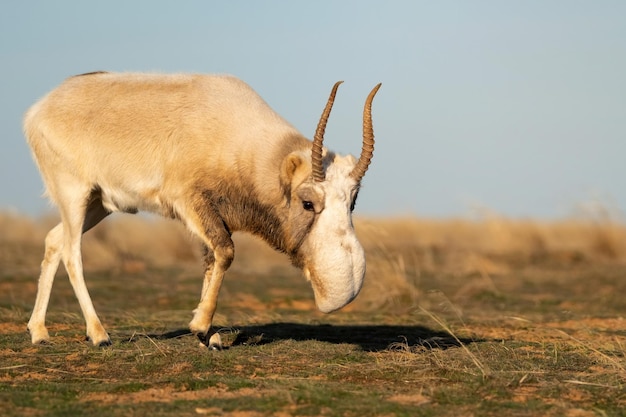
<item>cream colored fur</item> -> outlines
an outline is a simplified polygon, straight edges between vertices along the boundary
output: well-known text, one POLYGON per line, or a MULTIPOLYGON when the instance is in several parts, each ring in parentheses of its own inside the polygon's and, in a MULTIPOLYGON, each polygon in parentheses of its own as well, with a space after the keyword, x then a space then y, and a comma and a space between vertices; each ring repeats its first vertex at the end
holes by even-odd
POLYGON ((277 249, 286 252, 311 281, 319 308, 323 311, 331 311, 341 307, 354 298, 361 287, 365 266, 363 251, 354 234, 350 211, 360 184, 350 174, 356 163, 354 157, 339 157, 325 150, 326 181, 316 182, 311 179, 311 143, 271 109, 247 84, 231 76, 92 73, 70 78, 30 108, 24 119, 25 134, 46 186, 48 196, 59 208, 62 222, 48 233, 35 307, 28 325, 33 344, 49 340, 45 317, 53 281, 59 262, 63 261, 85 318, 87 335, 94 345, 109 344, 110 340, 96 313, 84 282, 81 255, 81 235, 112 212, 148 211, 181 220, 202 242, 206 249, 206 269, 201 298, 189 328, 210 346, 220 347, 219 334, 210 329, 223 276, 235 256, 231 235, 237 229, 257 234, 277 249))

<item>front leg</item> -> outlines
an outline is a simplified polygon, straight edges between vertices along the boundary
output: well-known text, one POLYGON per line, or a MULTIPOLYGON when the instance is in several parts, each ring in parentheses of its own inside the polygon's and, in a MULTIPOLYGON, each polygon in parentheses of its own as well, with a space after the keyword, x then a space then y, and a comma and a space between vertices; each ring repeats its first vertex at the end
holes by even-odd
POLYGON ((217 301, 223 278, 234 257, 234 245, 228 233, 222 235, 220 239, 216 239, 219 243, 212 248, 208 246, 205 247, 205 272, 200 302, 198 306, 194 311, 194 316, 189 325, 191 332, 197 335, 202 343, 212 349, 217 350, 222 350, 222 344, 220 335, 211 328, 212 322, 217 306, 217 301))

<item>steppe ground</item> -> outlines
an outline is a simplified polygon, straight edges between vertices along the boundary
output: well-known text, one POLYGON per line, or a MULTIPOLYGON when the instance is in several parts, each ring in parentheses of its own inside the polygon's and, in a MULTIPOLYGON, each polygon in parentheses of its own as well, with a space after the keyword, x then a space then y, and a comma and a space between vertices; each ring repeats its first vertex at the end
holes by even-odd
POLYGON ((108 219, 84 237, 84 259, 87 281, 95 306, 114 344, 97 349, 84 340, 84 320, 63 269, 59 272, 53 290, 47 322, 52 339, 47 345, 32 346, 25 328, 34 302, 44 237, 55 218, 34 219, 2 212, 0 224, 0 414, 11 416, 194 416, 203 415, 266 416, 315 415, 326 416, 616 416, 626 414, 626 228, 609 216, 598 215, 548 222, 505 219, 491 214, 469 219, 430 220, 414 218, 356 219, 356 230, 366 250, 368 269, 365 286, 358 299, 341 311, 326 316, 316 311, 309 283, 283 257, 251 237, 236 235, 236 258, 222 289, 216 321, 227 347, 219 352, 206 349, 185 329, 200 294, 202 270, 198 244, 177 223, 138 216, 119 216, 108 219))

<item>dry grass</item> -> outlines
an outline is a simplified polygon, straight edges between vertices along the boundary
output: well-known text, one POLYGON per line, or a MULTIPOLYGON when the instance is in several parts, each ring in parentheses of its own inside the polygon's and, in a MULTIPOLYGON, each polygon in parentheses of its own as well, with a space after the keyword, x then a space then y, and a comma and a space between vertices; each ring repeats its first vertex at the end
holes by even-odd
POLYGON ((626 227, 620 223, 607 218, 580 218, 555 221, 514 220, 492 215, 476 220, 453 219, 441 220, 412 218, 362 219, 356 222, 357 231, 368 255, 368 285, 360 302, 370 304, 373 309, 402 301, 406 304, 413 304, 420 294, 417 290, 424 277, 441 274, 456 277, 472 277, 457 295, 461 296, 486 291, 497 294, 498 290, 493 278, 526 268, 551 265, 561 267, 596 264, 623 264, 626 260, 626 227))
POLYGON ((4 212, 0 219, 0 407, 16 415, 66 415, 129 415, 135 413, 162 415, 220 415, 236 411, 244 415, 568 415, 573 416, 618 415, 626 406, 626 318, 622 315, 626 308, 626 227, 609 216, 582 217, 550 222, 508 219, 490 215, 475 219, 436 220, 415 218, 357 219, 355 228, 366 251, 368 272, 362 293, 356 301, 338 314, 327 316, 316 312, 309 286, 287 259, 248 235, 235 235, 237 256, 222 289, 216 325, 235 326, 222 330, 227 350, 215 355, 202 349, 183 329, 199 296, 202 263, 197 242, 176 222, 137 216, 113 216, 85 236, 84 257, 90 291, 114 342, 112 347, 96 350, 82 340, 82 319, 68 280, 56 280, 49 315, 52 345, 33 347, 23 330, 33 303, 45 234, 55 223, 55 218, 32 219, 4 212))
MULTIPOLYGON (((357 232, 367 254, 368 269, 365 288, 356 305, 359 309, 378 309, 392 306, 415 305, 420 295, 420 281, 427 275, 473 276, 456 296, 461 297, 485 291, 497 294, 498 290, 492 278, 535 265, 571 265, 624 263, 626 259, 626 227, 607 215, 575 218, 557 221, 513 220, 494 215, 486 215, 476 220, 456 219, 439 220, 414 218, 360 218, 355 221, 357 232)), ((84 264, 87 271, 111 271, 115 273, 140 273, 150 269, 183 269, 201 272, 200 248, 197 242, 179 223, 158 218, 122 215, 109 218, 85 235, 83 247, 84 264)), ((39 270, 45 234, 58 220, 52 216, 35 219, 0 211, 0 261, 4 274, 22 273, 34 274, 39 270)), ((289 261, 284 255, 277 253, 255 237, 235 233, 236 250, 235 271, 261 274, 290 269, 289 261)))

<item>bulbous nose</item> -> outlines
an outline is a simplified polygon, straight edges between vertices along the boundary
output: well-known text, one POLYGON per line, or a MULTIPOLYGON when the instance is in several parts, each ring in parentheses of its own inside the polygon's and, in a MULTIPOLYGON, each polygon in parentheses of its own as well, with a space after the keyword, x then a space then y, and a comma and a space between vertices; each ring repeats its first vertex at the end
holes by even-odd
POLYGON ((359 292, 354 292, 345 298, 340 300, 333 298, 334 299, 325 298, 321 299, 315 296, 316 306, 320 312, 325 313, 331 313, 340 309, 344 307, 356 298, 359 292))
POLYGON ((317 308, 322 312, 329 313, 340 309, 354 300, 360 291, 362 286, 365 273, 365 258, 363 249, 356 238, 351 242, 349 250, 343 250, 338 254, 331 258, 326 258, 326 262, 320 262, 314 270, 306 268, 304 269, 305 275, 310 281, 313 289, 317 308))

